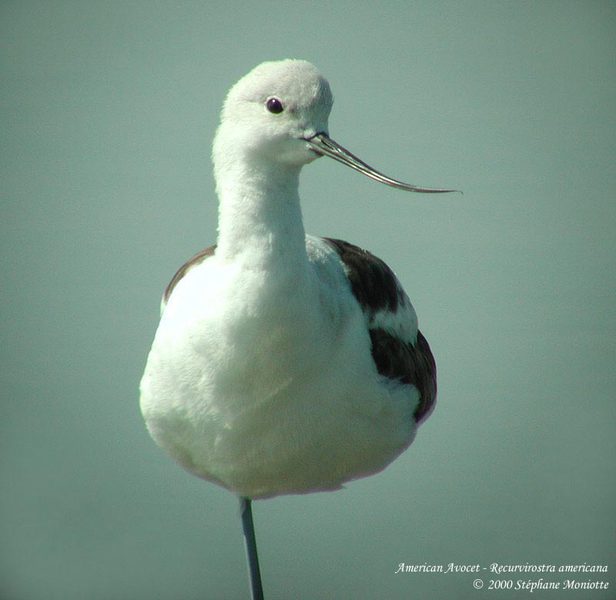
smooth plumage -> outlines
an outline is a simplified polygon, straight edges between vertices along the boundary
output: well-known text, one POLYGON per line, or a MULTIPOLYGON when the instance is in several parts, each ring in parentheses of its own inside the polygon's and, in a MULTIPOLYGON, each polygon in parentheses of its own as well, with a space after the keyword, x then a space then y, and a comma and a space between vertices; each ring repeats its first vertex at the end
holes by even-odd
POLYGON ((436 367, 427 342, 419 331, 414 308, 391 269, 380 259, 346 242, 305 235, 298 192, 300 168, 324 154, 380 181, 409 191, 440 192, 392 180, 368 166, 327 136, 327 121, 333 101, 329 85, 311 63, 289 60, 261 64, 238 82, 227 95, 214 145, 213 158, 219 205, 219 231, 217 245, 204 250, 180 268, 165 291, 161 318, 141 384, 141 409, 153 439, 191 473, 225 487, 242 497, 255 498, 338 489, 345 482, 381 471, 412 443, 418 424, 432 412, 436 393, 436 367))

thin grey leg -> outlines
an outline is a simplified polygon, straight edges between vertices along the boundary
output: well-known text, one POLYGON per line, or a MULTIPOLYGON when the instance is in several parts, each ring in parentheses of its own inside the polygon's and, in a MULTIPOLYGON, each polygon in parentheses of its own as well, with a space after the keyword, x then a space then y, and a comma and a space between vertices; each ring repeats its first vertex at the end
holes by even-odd
POLYGON ((250 581, 252 600, 264 600, 258 556, 251 505, 251 499, 244 497, 240 497, 240 510, 247 557, 250 581))

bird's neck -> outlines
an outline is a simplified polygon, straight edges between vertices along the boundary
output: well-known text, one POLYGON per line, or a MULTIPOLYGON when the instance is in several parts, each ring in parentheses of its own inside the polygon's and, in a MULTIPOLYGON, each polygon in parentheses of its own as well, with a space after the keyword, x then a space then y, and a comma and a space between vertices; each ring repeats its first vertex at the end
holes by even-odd
POLYGON ((300 167, 290 167, 272 164, 258 164, 239 161, 232 161, 215 165, 216 186, 219 199, 219 227, 217 254, 221 259, 240 261, 247 266, 263 267, 280 262, 292 269, 295 264, 303 264, 307 262, 304 231, 298 191, 300 167))

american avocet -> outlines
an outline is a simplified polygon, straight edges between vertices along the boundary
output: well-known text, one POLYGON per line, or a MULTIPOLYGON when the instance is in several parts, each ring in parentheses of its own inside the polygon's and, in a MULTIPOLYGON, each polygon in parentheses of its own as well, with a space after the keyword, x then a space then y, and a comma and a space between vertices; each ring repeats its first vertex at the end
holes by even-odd
POLYGON ((141 383, 141 409, 152 438, 190 473, 227 488, 240 497, 255 597, 262 595, 252 526, 251 499, 339 489, 345 482, 380 472, 411 444, 418 426, 433 410, 436 392, 436 367, 428 343, 418 329, 415 310, 390 267, 372 254, 344 241, 305 235, 298 191, 300 168, 324 154, 384 184, 414 192, 447 192, 452 190, 424 188, 396 181, 376 171, 329 137, 328 120, 333 100, 329 85, 312 64, 297 59, 262 63, 233 86, 227 96, 213 147, 213 161, 219 204, 218 243, 197 254, 177 271, 164 293, 162 315, 141 383))

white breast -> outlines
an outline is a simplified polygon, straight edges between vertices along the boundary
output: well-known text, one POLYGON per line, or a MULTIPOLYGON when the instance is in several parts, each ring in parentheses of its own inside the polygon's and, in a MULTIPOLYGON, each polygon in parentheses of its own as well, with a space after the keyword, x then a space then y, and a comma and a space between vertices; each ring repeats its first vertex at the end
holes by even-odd
POLYGON ((416 428, 412 417, 419 397, 415 388, 380 377, 371 356, 371 345, 365 316, 354 297, 337 254, 319 239, 307 238, 310 266, 301 272, 270 271, 244 267, 240 259, 228 265, 213 255, 188 271, 175 288, 164 311, 141 383, 141 408, 153 438, 190 472, 218 483, 243 496, 254 498, 338 488, 345 481, 380 471, 411 443, 416 428))

